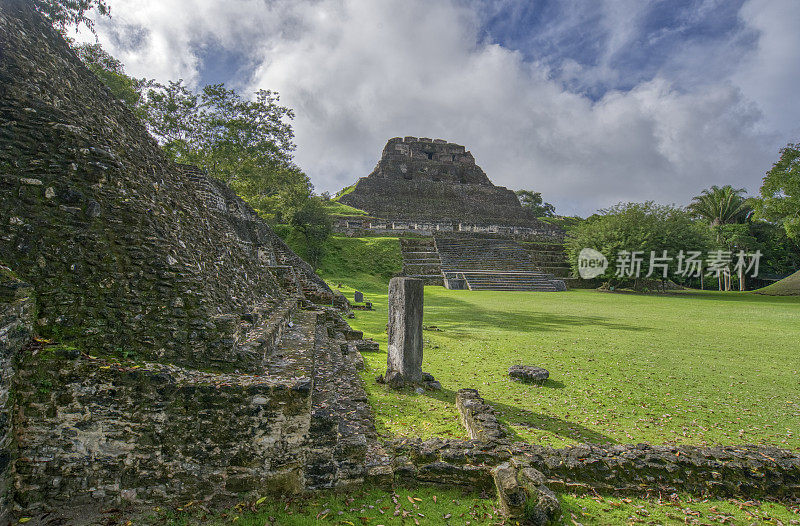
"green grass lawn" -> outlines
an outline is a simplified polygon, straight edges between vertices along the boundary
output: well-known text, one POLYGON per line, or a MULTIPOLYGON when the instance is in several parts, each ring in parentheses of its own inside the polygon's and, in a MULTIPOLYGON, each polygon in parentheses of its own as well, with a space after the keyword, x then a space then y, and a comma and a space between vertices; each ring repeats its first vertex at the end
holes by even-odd
MULTIPOLYGON (((393 492, 370 489, 346 493, 316 493, 300 496, 261 499, 241 503, 223 512, 211 512, 194 503, 178 508, 157 508, 136 518, 135 524, 187 526, 194 524, 252 526, 304 526, 327 525, 343 526, 382 525, 445 525, 452 526, 515 525, 517 521, 504 521, 498 510, 496 500, 454 489, 421 487, 416 489, 398 488, 393 492)), ((561 495, 563 525, 654 524, 674 525, 685 524, 756 524, 763 525, 796 524, 800 516, 797 510, 770 503, 730 500, 699 500, 684 496, 665 496, 661 499, 636 499, 612 497, 561 495)), ((116 523, 125 524, 125 519, 116 523)))
MULTIPOLYGON (((375 305, 375 311, 358 311, 350 324, 381 343, 381 352, 366 354, 363 377, 381 435, 465 437, 454 406, 454 395, 459 388, 476 387, 520 440, 556 446, 577 442, 714 444, 764 443, 792 449, 800 448, 800 298, 712 292, 665 295, 616 294, 582 290, 561 293, 449 291, 441 287, 425 287, 425 370, 435 375, 445 388, 440 392, 390 391, 373 379, 386 368, 387 283, 401 267, 397 238, 331 238, 319 273, 349 297, 358 289, 375 305), (509 381, 505 370, 513 363, 537 364, 550 370, 550 379, 542 388, 509 381)), ((245 502, 222 513, 189 508, 160 510, 139 521, 144 524, 335 525, 464 525, 513 524, 498 518, 496 497, 440 488, 398 488, 395 493, 369 489, 345 493, 316 493, 301 497, 245 502)), ((685 495, 643 499, 562 494, 563 524, 605 525, 612 524, 800 524, 800 509, 771 503, 733 500, 697 500, 685 495)))
MULTIPOLYGON (((581 289, 564 293, 455 291, 433 286, 425 288, 425 347, 424 368, 442 382, 442 392, 419 395, 409 392, 398 394, 375 382, 374 377, 385 370, 386 289, 363 281, 356 284, 376 306, 373 312, 358 311, 352 325, 381 343, 382 352, 364 356, 369 367, 363 374, 381 433, 391 435, 464 437, 454 405, 454 393, 461 388, 477 388, 520 439, 553 446, 579 442, 681 444, 766 443, 796 450, 800 444, 800 298, 779 298, 737 293, 699 293, 668 295, 611 294, 581 289), (542 388, 513 382, 505 373, 515 363, 538 365, 550 370, 550 378, 542 388)), ((349 296, 353 288, 342 287, 349 296)))

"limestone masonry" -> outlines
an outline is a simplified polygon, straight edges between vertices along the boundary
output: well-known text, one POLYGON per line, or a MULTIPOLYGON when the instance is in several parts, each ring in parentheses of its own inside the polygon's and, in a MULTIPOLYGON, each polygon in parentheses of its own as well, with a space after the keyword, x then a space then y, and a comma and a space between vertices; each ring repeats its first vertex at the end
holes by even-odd
POLYGON ((493 184, 465 147, 438 139, 403 137, 389 140, 376 167, 370 175, 359 179, 352 191, 340 197, 339 202, 367 211, 374 219, 350 217, 339 228, 382 230, 499 232, 520 235, 541 235, 557 237, 563 234, 559 230, 541 222, 528 210, 522 207, 513 191, 493 184))
POLYGON ((252 493, 289 492, 362 483, 367 473, 366 450, 379 450, 368 405, 357 370, 361 334, 346 325, 337 308, 347 306, 232 190, 194 168, 171 163, 137 120, 81 63, 61 37, 23 1, 2 0, 0 8, 0 368, 0 512, 35 513, 69 506, 224 499, 252 493))

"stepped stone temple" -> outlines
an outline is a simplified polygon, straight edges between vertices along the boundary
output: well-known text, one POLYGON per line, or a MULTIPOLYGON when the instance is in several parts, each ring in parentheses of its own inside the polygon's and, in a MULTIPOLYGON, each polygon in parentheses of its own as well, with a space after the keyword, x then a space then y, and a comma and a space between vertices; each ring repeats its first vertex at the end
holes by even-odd
MULTIPOLYGON (((364 368, 363 352, 378 352, 378 345, 347 325, 348 305, 229 188, 195 168, 171 163, 131 112, 80 62, 63 38, 24 0, 0 0, 0 505, 0 524, 111 524, 100 510, 148 510, 193 502, 214 506, 323 488, 435 484, 497 492, 506 514, 543 524, 560 513, 552 490, 631 493, 671 492, 788 500, 800 498, 800 454, 758 446, 703 448, 688 446, 588 445, 556 449, 514 441, 478 391, 461 392, 456 403, 470 439, 379 439, 359 368, 364 368)), ((491 193, 491 187, 465 152, 454 152, 464 160, 464 171, 447 172, 491 193)), ((440 268, 460 270, 466 283, 478 283, 465 266, 476 262, 450 258, 450 250, 441 244, 440 268)), ((515 249, 497 245, 495 255, 515 249)))
POLYGON ((465 147, 438 139, 406 137, 389 140, 376 167, 369 176, 361 178, 352 189, 338 199, 342 203, 366 211, 371 217, 349 217, 340 221, 339 229, 367 229, 373 231, 412 231, 418 233, 445 232, 474 232, 507 234, 528 236, 563 237, 563 232, 538 220, 532 212, 522 207, 513 191, 493 184, 465 147))
POLYGON ((564 235, 563 230, 538 220, 531 211, 522 207, 515 193, 507 188, 495 186, 475 161, 473 155, 462 146, 439 139, 404 137, 389 140, 376 167, 370 175, 360 179, 351 190, 340 197, 340 202, 365 211, 370 215, 340 217, 336 226, 340 232, 350 234, 365 232, 376 234, 422 234, 433 239, 401 239, 404 274, 453 289, 464 289, 561 291, 566 289, 564 279, 570 274, 560 242, 564 235))

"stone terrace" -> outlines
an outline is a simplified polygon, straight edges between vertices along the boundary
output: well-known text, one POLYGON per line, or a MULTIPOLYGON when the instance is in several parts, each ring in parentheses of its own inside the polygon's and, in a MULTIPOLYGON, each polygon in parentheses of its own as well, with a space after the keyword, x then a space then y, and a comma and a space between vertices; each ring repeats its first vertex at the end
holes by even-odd
POLYGON ((539 271, 527 251, 515 241, 501 239, 477 237, 453 237, 435 236, 435 244, 441 260, 441 268, 447 285, 452 285, 448 281, 464 280, 466 287, 472 290, 510 290, 555 291, 566 290, 563 281, 555 279, 553 275, 539 271))

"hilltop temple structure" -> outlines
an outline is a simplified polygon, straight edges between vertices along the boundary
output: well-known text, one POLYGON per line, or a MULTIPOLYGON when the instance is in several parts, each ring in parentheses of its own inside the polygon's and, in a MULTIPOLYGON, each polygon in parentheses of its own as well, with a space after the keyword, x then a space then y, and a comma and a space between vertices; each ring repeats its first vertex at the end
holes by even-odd
POLYGON ((563 238, 563 231, 537 219, 531 211, 522 207, 513 191, 493 184, 485 173, 476 163, 473 155, 463 146, 438 139, 407 137, 388 140, 376 167, 371 174, 358 180, 354 187, 339 198, 341 203, 366 211, 370 216, 341 217, 336 227, 342 232, 363 230, 378 232, 410 231, 425 234, 437 232, 471 232, 555 239, 563 238))

